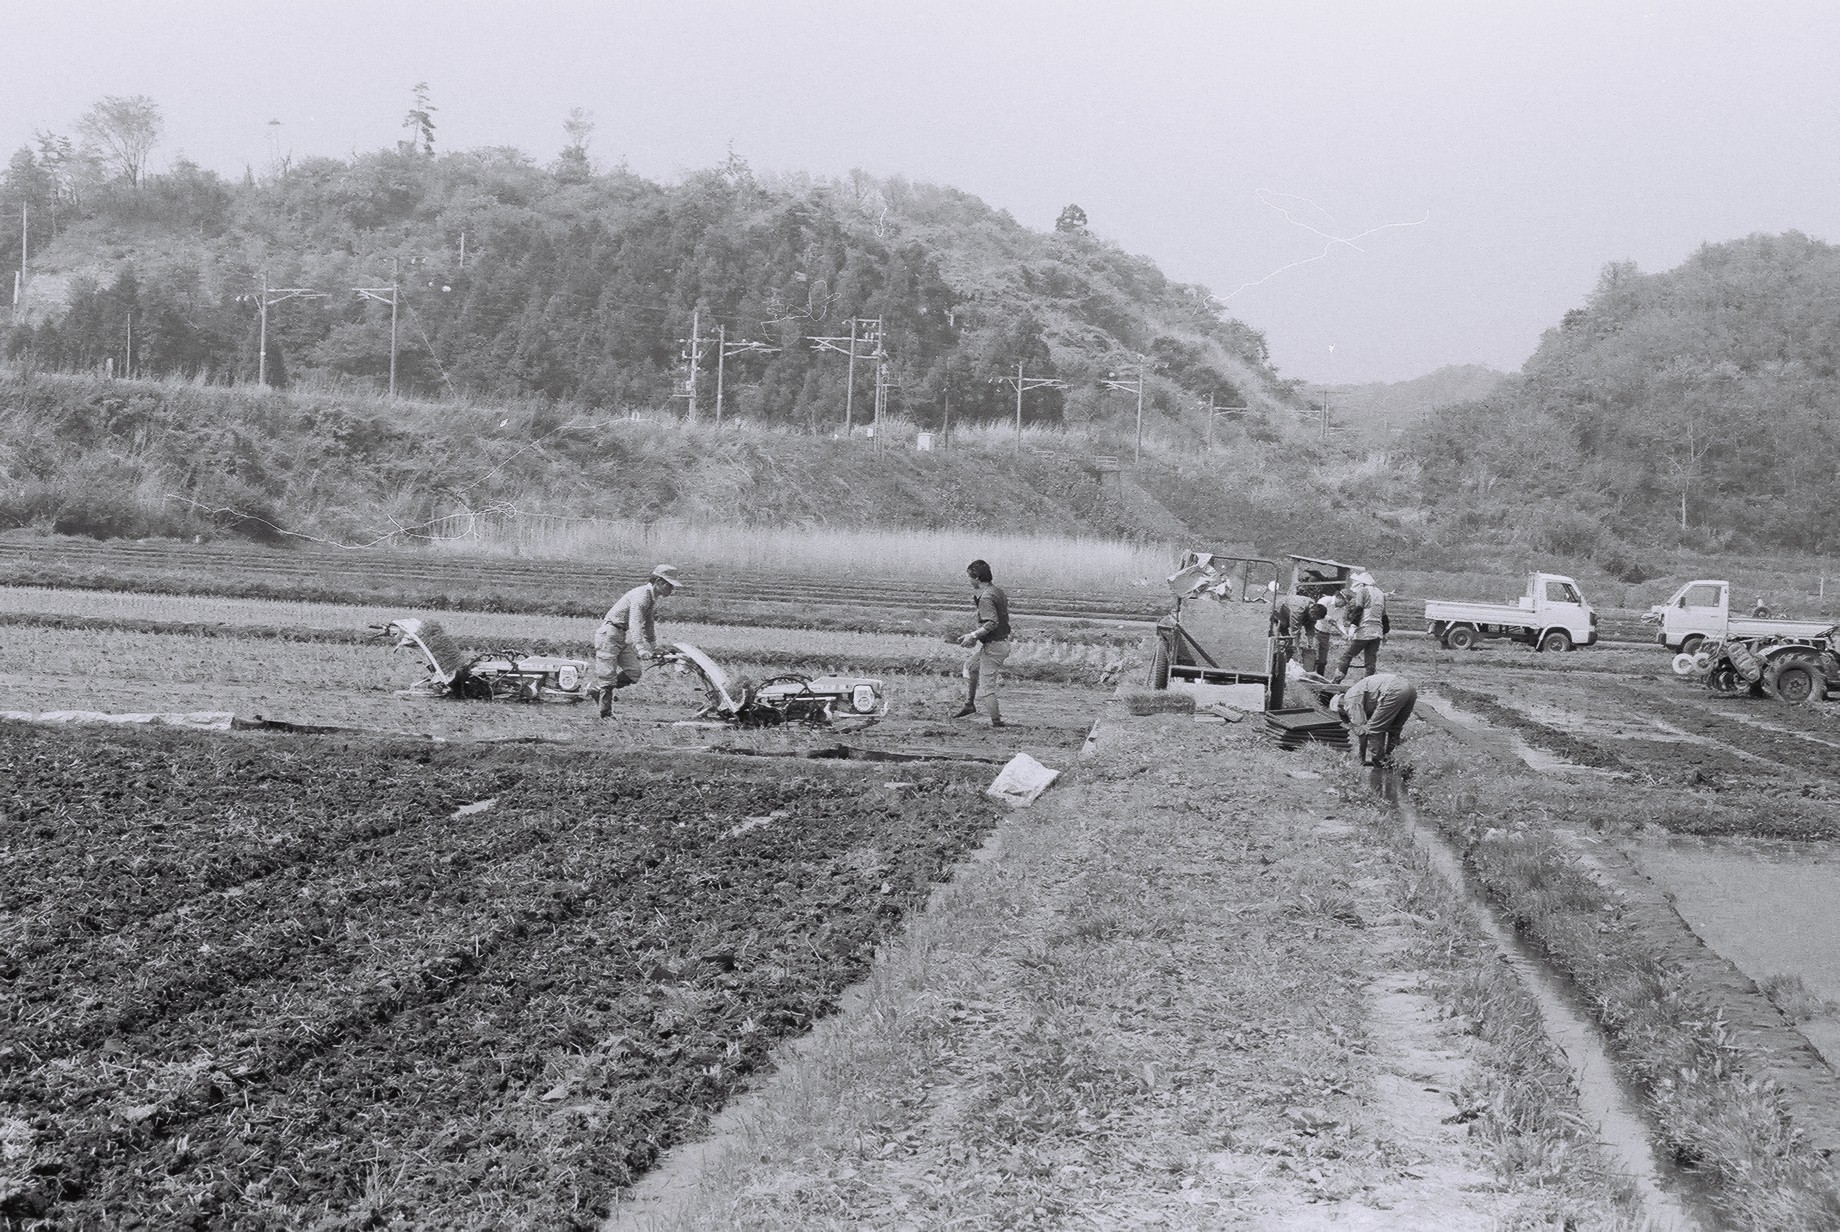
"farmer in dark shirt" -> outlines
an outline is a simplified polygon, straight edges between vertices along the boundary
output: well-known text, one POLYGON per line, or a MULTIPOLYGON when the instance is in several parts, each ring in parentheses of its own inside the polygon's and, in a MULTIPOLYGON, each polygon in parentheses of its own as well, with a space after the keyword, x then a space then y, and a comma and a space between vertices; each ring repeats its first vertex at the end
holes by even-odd
POLYGON ((973 601, 979 623, 977 628, 958 639, 960 645, 973 650, 963 666, 963 673, 969 684, 964 706, 952 717, 968 717, 977 713, 981 701, 988 712, 992 729, 1006 726, 1001 716, 999 698, 1002 681, 1002 666, 1010 654, 1008 604, 1006 593, 993 583, 993 573, 988 563, 980 559, 972 562, 966 569, 973 586, 973 601))
POLYGON ((1291 595, 1281 600, 1272 615, 1274 635, 1285 640, 1286 658, 1297 660, 1306 672, 1321 672, 1328 662, 1327 647, 1329 637, 1326 608, 1308 595, 1291 595))

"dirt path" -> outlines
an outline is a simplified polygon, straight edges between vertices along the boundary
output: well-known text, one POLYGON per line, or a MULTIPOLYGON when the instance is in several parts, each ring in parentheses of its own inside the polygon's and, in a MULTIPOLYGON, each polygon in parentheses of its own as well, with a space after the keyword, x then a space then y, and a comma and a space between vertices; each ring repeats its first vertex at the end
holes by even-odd
POLYGON ((1342 757, 1318 750, 1282 755, 1250 730, 1163 716, 1119 722, 1076 776, 1000 829, 993 857, 961 874, 887 956, 858 1007, 824 1025, 762 1092, 728 1117, 731 1135, 659 1171, 609 1224, 610 1229, 937 1227, 1363 1228, 1605 1226, 1615 1222, 1588 1143, 1569 1138, 1563 1079, 1478 946, 1458 930, 1436 878, 1413 862, 1342 757), (1537 1112, 1515 1114, 1531 1090, 1537 1112))

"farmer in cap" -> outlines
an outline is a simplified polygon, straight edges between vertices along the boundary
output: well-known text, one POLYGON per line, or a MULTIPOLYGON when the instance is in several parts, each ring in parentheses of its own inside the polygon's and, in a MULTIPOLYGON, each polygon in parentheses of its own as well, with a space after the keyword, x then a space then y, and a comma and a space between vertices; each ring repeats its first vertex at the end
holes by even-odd
POLYGON ((680 584, 674 565, 660 564, 653 569, 647 582, 628 591, 608 610, 595 636, 595 682, 589 693, 597 700, 599 717, 610 717, 614 691, 638 682, 642 674, 642 660, 653 656, 657 651, 654 612, 656 600, 670 596, 680 584))
POLYGON ((975 715, 981 702, 988 713, 992 729, 1006 726, 1001 716, 999 698, 1002 681, 1002 667, 1011 650, 1007 594, 994 584, 992 570, 986 561, 979 559, 968 564, 967 573, 973 588, 973 603, 979 623, 976 628, 957 639, 960 645, 973 651, 964 662, 962 673, 969 683, 966 701, 953 717, 960 718, 975 715))
POLYGON ((1400 741, 1402 729, 1414 710, 1417 696, 1415 687, 1401 676, 1389 672, 1370 674, 1330 698, 1329 707, 1358 739, 1357 750, 1363 765, 1370 764, 1368 757, 1369 742, 1373 742, 1375 754, 1372 764, 1383 764, 1400 741))
POLYGON ((1386 598, 1369 573, 1362 572, 1354 575, 1349 586, 1338 595, 1347 611, 1346 621, 1351 627, 1349 641, 1338 659, 1333 680, 1339 682, 1343 679, 1357 656, 1362 657, 1366 674, 1371 676, 1376 672, 1377 655, 1383 638, 1391 627, 1386 612, 1386 598))

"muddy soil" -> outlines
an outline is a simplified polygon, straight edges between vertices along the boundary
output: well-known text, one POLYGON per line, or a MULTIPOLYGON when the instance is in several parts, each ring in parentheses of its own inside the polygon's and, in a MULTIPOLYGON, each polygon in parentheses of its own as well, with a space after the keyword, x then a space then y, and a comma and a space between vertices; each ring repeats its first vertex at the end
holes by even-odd
POLYGON ((804 1029, 865 973, 876 945, 995 822, 981 772, 903 767, 900 781, 866 768, 361 739, 0 725, 0 1225, 51 1228, 591 1228, 620 1189, 750 1079, 775 1038, 804 1029))
MULTIPOLYGON (((406 657, 384 648, 222 637, 203 642, 177 635, 118 634, 115 641, 81 630, 35 630, 31 653, 0 653, 0 711, 95 710, 109 713, 217 711, 303 724, 346 726, 450 740, 559 740, 590 749, 674 748, 799 753, 837 745, 938 756, 1005 760, 1019 751, 1059 760, 1078 748, 1106 691, 1095 685, 1011 681, 1002 697, 1007 730, 991 731, 982 717, 954 721, 964 686, 951 676, 885 674, 892 699, 889 714, 872 723, 845 720, 829 728, 800 725, 760 731, 686 722, 703 704, 696 678, 667 668, 648 671, 640 684, 619 693, 612 720, 599 720, 589 704, 561 703, 526 705, 434 700, 399 696, 421 673, 406 657)), ((723 664, 758 680, 789 669, 725 659, 723 664)))

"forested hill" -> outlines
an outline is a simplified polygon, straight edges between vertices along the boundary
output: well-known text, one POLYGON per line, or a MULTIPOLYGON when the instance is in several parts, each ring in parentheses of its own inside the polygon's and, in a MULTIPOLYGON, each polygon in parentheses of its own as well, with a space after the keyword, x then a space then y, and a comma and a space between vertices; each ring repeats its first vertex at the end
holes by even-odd
POLYGON ((1410 439, 1419 488, 1441 535, 1451 538, 1531 538, 1537 547, 1569 554, 1619 555, 1625 546, 1771 547, 1829 552, 1840 535, 1840 248, 1793 233, 1704 246, 1676 270, 1644 275, 1629 263, 1607 266, 1590 300, 1545 334, 1533 358, 1495 395, 1433 415, 1410 439))
MULTIPOLYGON (((1135 397, 1097 384, 1144 353, 1151 360, 1146 413, 1153 429, 1199 433, 1204 400, 1257 407, 1252 433, 1272 436, 1294 422, 1291 387, 1272 372, 1260 334, 1225 315, 1204 288, 1182 285, 1089 231, 1077 206, 1051 231, 1034 231, 965 192, 896 180, 757 177, 739 160, 662 185, 621 170, 597 173, 578 146, 547 166, 509 148, 435 154, 407 147, 337 159, 311 158, 235 184, 184 161, 139 181, 79 174, 82 160, 51 143, 15 154, 0 187, 0 211, 30 206, 32 252, 24 310, 2 325, 6 355, 41 370, 90 371, 131 361, 135 376, 200 375, 230 383, 256 379, 260 285, 324 293, 275 301, 268 314, 268 379, 274 385, 317 375, 381 386, 390 371, 390 306, 354 289, 400 287, 398 383, 405 395, 539 396, 612 412, 685 410, 683 354, 694 327, 703 340, 696 411, 713 414, 720 339, 732 344, 722 366, 726 413, 829 432, 842 417, 847 356, 813 347, 812 336, 847 337, 856 318, 882 320, 891 413, 919 423, 1014 414, 1014 392, 996 380, 1017 373, 1069 382, 1029 393, 1025 417, 1045 422, 1134 421, 1135 397), (743 339, 780 349, 736 351, 743 339)), ((860 343, 854 408, 860 424, 873 406, 872 344, 860 343)), ((19 259, 16 245, 0 245, 0 276, 9 284, 19 259)))

